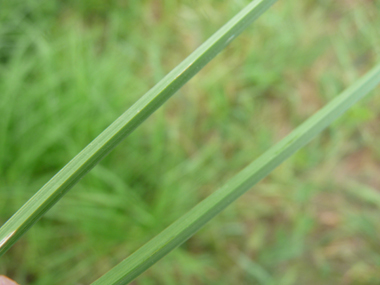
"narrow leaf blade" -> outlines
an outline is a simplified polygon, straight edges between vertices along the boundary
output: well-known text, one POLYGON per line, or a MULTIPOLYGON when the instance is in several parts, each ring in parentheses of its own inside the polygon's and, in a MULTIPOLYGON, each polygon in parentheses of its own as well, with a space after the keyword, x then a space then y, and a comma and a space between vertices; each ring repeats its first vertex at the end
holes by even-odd
POLYGON ((318 134, 340 116, 349 108, 374 88, 380 83, 380 64, 372 70, 307 120, 277 144, 240 172, 223 186, 198 204, 191 210, 176 221, 158 235, 93 283, 91 285, 125 284, 129 283, 172 250, 184 242, 189 238, 210 220, 247 191, 254 185, 266 176, 285 160, 305 145, 318 134))
POLYGON ((278 0, 256 0, 249 4, 226 24, 221 28, 158 83, 96 138, 48 182, 28 201, 0 228, 0 256, 6 252, 35 222, 57 202, 88 172, 117 145, 136 128, 200 70, 246 28, 250 24, 278 0))

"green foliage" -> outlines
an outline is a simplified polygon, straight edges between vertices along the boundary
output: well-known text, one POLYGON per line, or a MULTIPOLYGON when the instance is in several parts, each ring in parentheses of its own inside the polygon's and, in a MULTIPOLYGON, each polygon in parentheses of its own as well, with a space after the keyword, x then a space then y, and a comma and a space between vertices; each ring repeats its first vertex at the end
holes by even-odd
MULTIPOLYGON (((378 1, 349 2, 345 1, 280 1, 188 84, 178 94, 106 158, 39 222, 0 261, 0 272, 14 278, 21 284, 61 284, 88 283, 108 270, 184 213, 331 99, 380 59, 378 1)), ((0 224, 4 222, 53 175, 137 99, 249 1, 160 1, 164 5, 157 5, 155 1, 125 1, 126 5, 104 11, 102 17, 92 17, 71 1, 1 1, 0 130, 0 224)), ((373 96, 356 106, 361 109, 349 112, 320 137, 294 156, 182 246, 142 275, 136 284, 249 284, 273 279, 275 284, 335 284, 343 278, 346 283, 373 284, 379 277, 379 248, 375 240, 379 234, 377 207, 365 195, 358 197, 352 195, 352 179, 359 184, 357 189, 371 189, 370 195, 378 196, 378 164, 380 157, 378 125, 379 96, 373 96), (240 254, 249 258, 264 274, 254 275, 240 254), (294 254, 285 254, 294 236, 300 241, 291 243, 294 254)))
MULTIPOLYGON (((94 285, 109 284, 128 284, 160 259, 189 238, 208 222, 258 182, 264 178, 286 159, 308 143, 312 139, 339 117, 350 107, 376 87, 380 82, 380 64, 361 79, 320 110, 273 147, 266 152, 231 179, 224 185, 201 202, 137 251, 95 282, 94 285)), ((310 218, 299 220, 300 224, 296 226, 294 241, 302 240, 302 236, 310 229, 310 218)), ((299 256, 300 252, 292 250, 292 242, 281 237, 280 242, 288 247, 284 253, 284 260, 299 256)))
POLYGON ((57 202, 81 179, 116 146, 154 112, 180 88, 222 50, 250 24, 271 6, 277 0, 264 0, 260 1, 254 1, 221 28, 144 95, 90 143, 51 179, 19 210, 0 228, 0 256, 6 252, 28 229, 57 202))

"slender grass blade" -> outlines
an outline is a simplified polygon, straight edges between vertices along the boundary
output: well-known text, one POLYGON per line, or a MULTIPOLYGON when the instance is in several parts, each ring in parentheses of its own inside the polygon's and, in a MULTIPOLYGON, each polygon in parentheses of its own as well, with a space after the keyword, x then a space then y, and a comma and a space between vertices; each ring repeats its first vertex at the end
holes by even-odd
POLYGON ((221 188, 209 196, 180 218, 154 238, 93 283, 92 285, 127 284, 133 280, 160 259, 189 238, 204 225, 258 182, 266 176, 280 164, 289 157, 306 144, 360 99, 370 92, 374 87, 380 83, 380 65, 373 69, 324 107, 307 120, 282 140, 266 152, 235 176, 221 188))
POLYGON ((27 230, 88 172, 119 143, 137 127, 212 59, 246 28, 250 24, 278 0, 256 0, 249 4, 190 55, 158 83, 96 138, 64 167, 10 218, 0 229, 0 256, 6 252, 27 230))

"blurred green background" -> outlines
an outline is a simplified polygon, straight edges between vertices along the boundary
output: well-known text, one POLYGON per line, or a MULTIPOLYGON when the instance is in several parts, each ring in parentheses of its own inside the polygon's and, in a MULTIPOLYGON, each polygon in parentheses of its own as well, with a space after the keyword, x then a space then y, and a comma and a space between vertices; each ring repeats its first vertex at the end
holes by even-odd
MULTIPOLYGON (((229 46, 118 147, 79 183, 10 250, 0 260, 0 273, 13 278, 21 284, 88 284, 134 251, 226 181, 380 61, 380 0, 283 0, 276 4, 229 46)), ((130 1, 124 0, 40 1, 2 0, 0 4, 0 225, 4 222, 66 163, 167 73, 250 1, 244 0, 227 1, 205 0, 158 0, 130 1)), ((319 137, 277 169, 182 246, 160 261, 136 280, 133 284, 380 284, 380 91, 378 87, 373 95, 360 102, 319 137)))

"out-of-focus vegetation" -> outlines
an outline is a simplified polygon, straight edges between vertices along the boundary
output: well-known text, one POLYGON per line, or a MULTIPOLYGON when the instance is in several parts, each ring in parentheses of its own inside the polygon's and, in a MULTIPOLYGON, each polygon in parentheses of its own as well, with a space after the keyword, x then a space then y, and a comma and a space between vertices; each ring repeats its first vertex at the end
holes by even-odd
MULTIPOLYGON (((76 186, 0 260, 0 271, 22 284, 86 284, 94 280, 167 226, 317 110, 380 60, 380 1, 334 1, 288 0, 277 3, 105 159, 76 186)), ((54 174, 136 100, 245 5, 249 1, 114 1, 96 0, 74 1, 6 1, 0 2, 0 225, 4 222, 54 174)), ((357 105, 320 137, 294 156, 182 246, 154 266, 136 280, 136 284, 376 284, 380 278, 380 143, 380 96, 378 88, 376 94, 357 105)))

